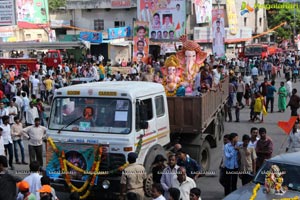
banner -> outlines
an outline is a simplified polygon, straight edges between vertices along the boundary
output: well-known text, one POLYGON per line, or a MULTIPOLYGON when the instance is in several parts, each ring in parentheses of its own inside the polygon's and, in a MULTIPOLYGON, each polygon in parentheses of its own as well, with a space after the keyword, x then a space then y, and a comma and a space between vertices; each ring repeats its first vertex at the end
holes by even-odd
POLYGON ((195 0, 194 3, 196 19, 197 24, 198 23, 210 23, 211 21, 212 0, 204 0, 206 1, 199 0, 195 0))
POLYGON ((212 12, 212 25, 213 43, 213 54, 217 56, 217 57, 221 57, 225 55, 225 44, 224 46, 225 41, 225 37, 224 18, 224 13, 225 15, 224 9, 213 9, 212 12))
POLYGON ((14 0, 0 0, 0 26, 6 26, 15 25, 15 11, 14 0))
POLYGON ((134 26, 133 35, 134 33, 133 42, 133 53, 134 51, 133 57, 133 61, 135 61, 140 62, 144 60, 148 57, 149 47, 149 39, 148 35, 149 31, 149 23, 147 22, 134 21, 134 26))
POLYGON ((125 37, 130 37, 131 35, 130 27, 129 26, 127 27, 123 27, 113 28, 109 28, 107 32, 108 32, 108 39, 113 39, 125 37))
POLYGON ((17 15, 17 23, 20 28, 35 28, 48 27, 49 25, 49 19, 48 4, 48 0, 16 0, 16 4, 17 8, 16 7, 17 15))
POLYGON ((80 32, 80 39, 85 40, 83 41, 88 41, 92 43, 102 43, 102 33, 100 32, 80 32))
POLYGON ((138 2, 137 11, 138 21, 144 21, 149 22, 149 36, 152 40, 161 39, 170 40, 179 38, 181 35, 185 34, 186 20, 186 0, 155 0, 157 1, 140 0, 138 2))
POLYGON ((131 6, 131 0, 111 0, 111 7, 114 8, 130 8, 131 6))
POLYGON ((226 0, 226 8, 228 23, 230 31, 230 34, 234 35, 237 34, 238 30, 238 26, 237 15, 236 11, 235 0, 226 0))

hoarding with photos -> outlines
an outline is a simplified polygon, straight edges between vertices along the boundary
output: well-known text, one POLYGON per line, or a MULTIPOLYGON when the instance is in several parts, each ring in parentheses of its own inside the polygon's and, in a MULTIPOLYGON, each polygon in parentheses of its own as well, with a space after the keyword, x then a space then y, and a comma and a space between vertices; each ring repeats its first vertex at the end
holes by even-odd
POLYGON ((0 26, 8 26, 15 25, 15 11, 14 0, 0 0, 0 26))

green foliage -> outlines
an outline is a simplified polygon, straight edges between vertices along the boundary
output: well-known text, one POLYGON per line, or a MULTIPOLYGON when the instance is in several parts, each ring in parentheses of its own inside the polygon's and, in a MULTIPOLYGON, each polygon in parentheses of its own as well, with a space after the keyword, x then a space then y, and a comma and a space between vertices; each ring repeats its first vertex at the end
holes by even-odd
MULTIPOLYGON (((275 33, 278 38, 283 39, 291 39, 293 35, 294 27, 295 29, 296 34, 298 34, 300 30, 300 27, 296 24, 300 24, 300 18, 299 16, 300 12, 299 8, 294 10, 293 8, 290 9, 270 9, 267 13, 268 26, 270 30, 271 29, 276 26, 283 22, 286 22, 287 24, 275 30, 275 33)), ((278 3, 278 1, 272 0, 266 0, 265 4, 269 4, 278 3)))
POLYGON ((50 11, 54 11, 61 7, 65 7, 66 5, 66 0, 48 0, 49 4, 49 9, 50 11))

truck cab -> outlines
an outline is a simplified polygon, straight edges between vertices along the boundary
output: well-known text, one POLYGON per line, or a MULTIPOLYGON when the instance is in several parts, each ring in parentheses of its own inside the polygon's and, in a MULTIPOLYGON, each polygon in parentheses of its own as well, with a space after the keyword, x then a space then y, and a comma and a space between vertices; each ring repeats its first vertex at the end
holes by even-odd
POLYGON ((145 82, 104 82, 94 82, 92 83, 75 85, 61 88, 55 91, 52 103, 48 125, 48 138, 46 162, 46 173, 51 178, 53 187, 59 191, 67 191, 79 189, 81 196, 85 196, 90 188, 85 185, 91 185, 94 191, 101 193, 101 196, 109 197, 115 199, 120 187, 120 177, 123 169, 126 165, 127 157, 128 153, 135 151, 138 155, 137 162, 145 166, 147 172, 150 172, 150 167, 156 155, 165 153, 164 148, 170 141, 170 131, 167 100, 164 88, 161 84, 145 82), (95 167, 99 159, 100 159, 99 168, 95 167), (94 179, 90 178, 95 174, 94 179))
POLYGON ((57 68, 59 64, 60 65, 61 65, 63 60, 62 61, 62 56, 60 50, 48 50, 45 56, 44 55, 43 61, 48 67, 52 67, 57 68))

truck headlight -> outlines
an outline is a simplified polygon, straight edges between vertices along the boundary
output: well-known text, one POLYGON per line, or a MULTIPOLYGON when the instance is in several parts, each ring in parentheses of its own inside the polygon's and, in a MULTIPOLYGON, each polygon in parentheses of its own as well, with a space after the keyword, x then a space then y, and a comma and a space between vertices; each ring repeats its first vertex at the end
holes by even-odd
POLYGON ((108 180, 104 180, 102 183, 103 190, 104 189, 108 189, 110 186, 110 181, 108 180))

